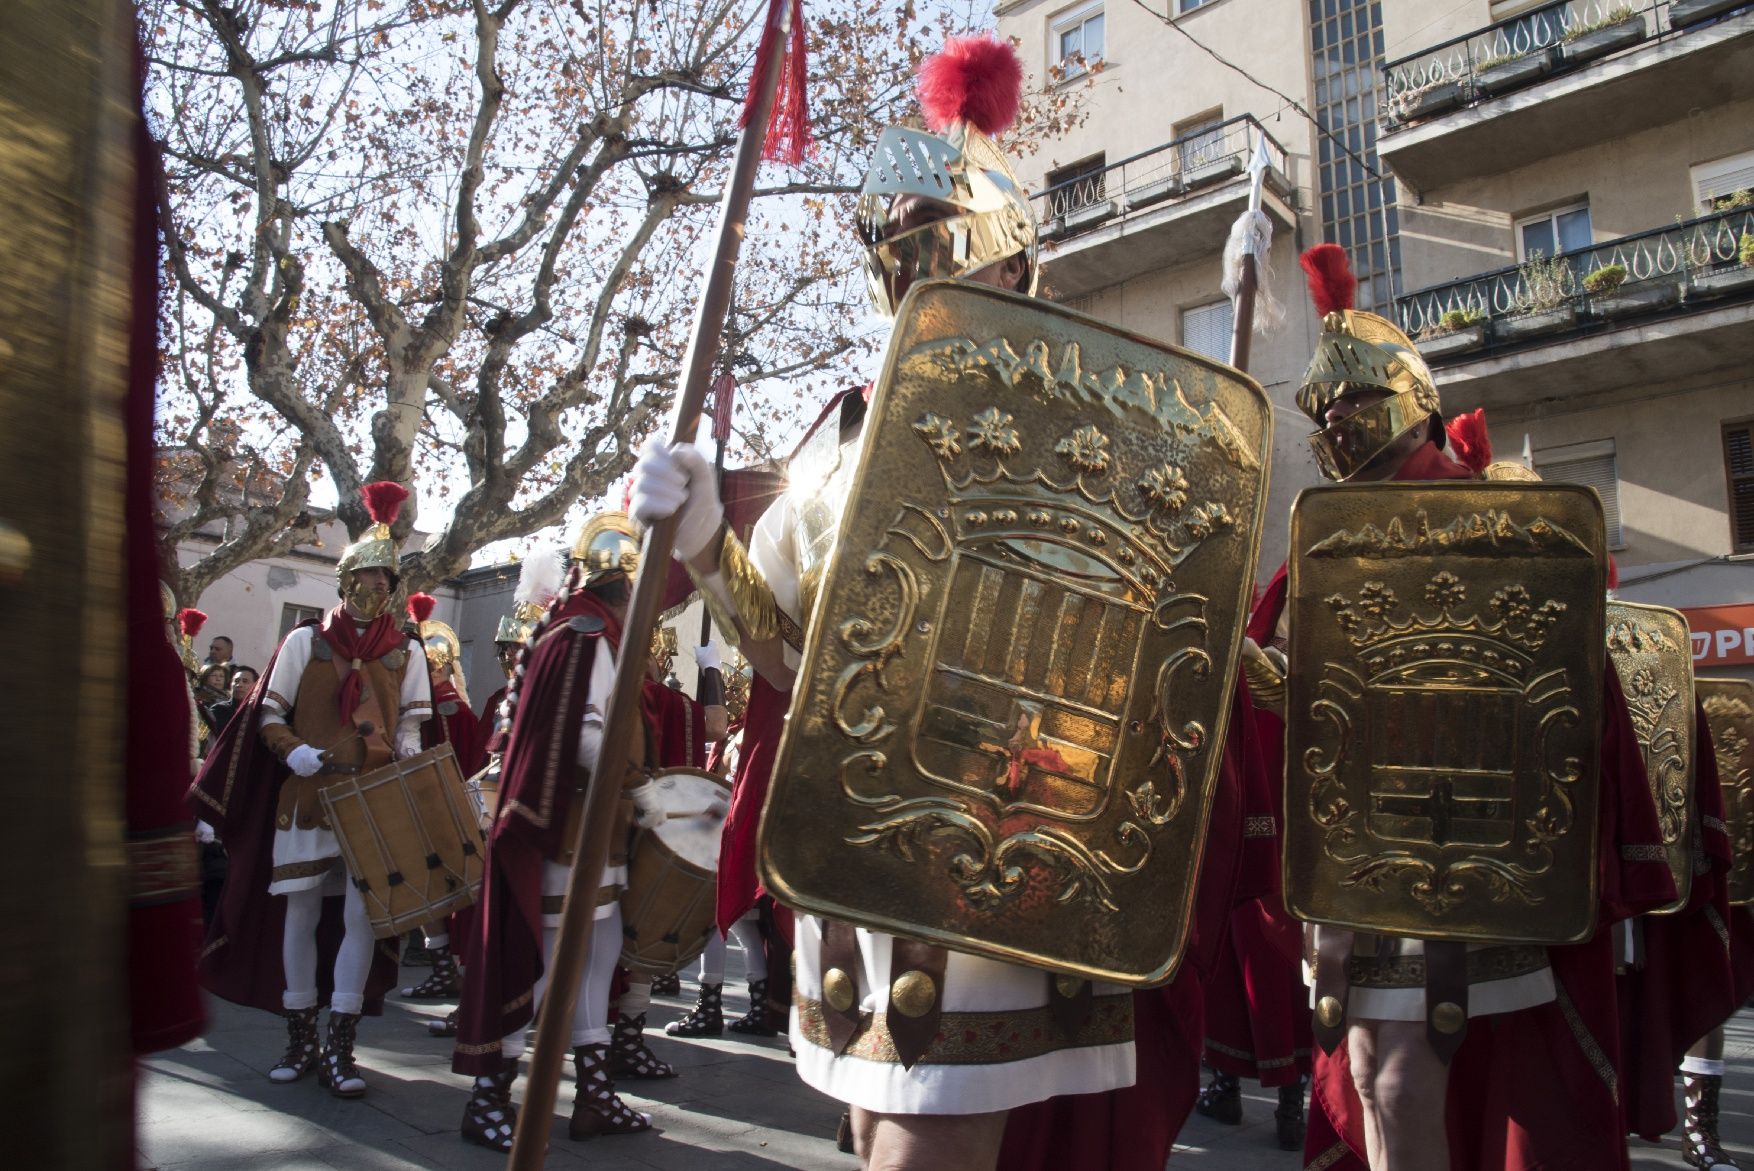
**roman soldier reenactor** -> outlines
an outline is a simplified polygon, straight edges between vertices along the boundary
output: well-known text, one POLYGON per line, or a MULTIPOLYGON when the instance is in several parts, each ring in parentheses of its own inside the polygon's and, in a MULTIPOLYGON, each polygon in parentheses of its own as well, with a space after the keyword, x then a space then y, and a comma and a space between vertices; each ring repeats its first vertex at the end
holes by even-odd
MULTIPOLYGON (((544 993, 544 971, 558 931, 588 775, 599 766, 604 711, 621 645, 622 622, 639 551, 636 532, 626 515, 611 511, 588 518, 573 544, 567 581, 533 630, 508 692, 500 727, 506 728, 497 815, 488 837, 486 872, 473 937, 464 953, 471 969, 460 1008, 453 1069, 476 1079, 459 1128, 465 1141, 509 1152, 517 1119, 510 1095, 527 1028, 544 993)), ((609 1010, 622 937, 619 896, 626 882, 628 824, 655 825, 666 816, 648 774, 649 728, 635 749, 638 758, 618 763, 625 798, 597 898, 591 943, 574 1004, 571 1033, 578 1087, 568 1133, 575 1139, 646 1131, 652 1122, 617 1096, 611 1079, 609 1010)))
POLYGON ((1335 900, 1387 908, 1387 921, 1368 930, 1313 927, 1316 1063, 1305 1159, 1325 1167, 1446 1168, 1625 1165, 1614 1066, 1619 1052, 1611 923, 1671 902, 1676 894, 1619 681, 1600 644, 1606 560, 1598 505, 1587 494, 1517 485, 1470 497, 1448 484, 1536 478, 1522 466, 1492 465, 1481 413, 1444 423, 1435 383, 1411 341, 1387 319, 1351 308, 1355 283, 1340 248, 1321 244, 1303 258, 1324 330, 1296 401, 1318 428, 1310 443, 1324 474, 1340 484, 1433 484, 1427 493, 1392 495, 1378 488, 1314 489, 1299 500, 1298 514, 1346 517, 1304 535, 1294 513, 1291 566, 1318 582, 1291 590, 1283 568, 1254 610, 1244 661, 1261 703, 1282 702, 1287 721, 1287 900, 1307 918, 1336 918, 1335 900), (1570 703, 1567 728, 1598 728, 1599 745, 1576 735, 1576 773, 1531 768, 1522 734, 1558 735, 1558 726, 1526 718, 1525 707, 1570 703), (1561 920, 1584 940, 1568 944, 1493 943, 1489 928, 1423 939, 1398 923, 1512 922, 1534 932, 1561 920), (1412 598, 1380 581, 1420 558, 1439 568, 1412 598), (1515 499, 1574 508, 1573 526, 1512 514, 1515 499), (1513 557, 1533 584, 1481 585, 1513 557), (1519 914, 1527 883, 1548 882, 1544 910, 1519 914), (1360 512, 1374 501, 1413 501, 1405 518, 1360 512), (1299 662, 1294 640, 1320 637, 1335 649, 1299 662), (1369 566, 1343 594, 1324 584, 1352 566, 1369 566), (1312 876, 1350 869, 1360 879, 1321 887, 1312 876), (1372 728, 1371 734, 1334 744, 1333 727, 1372 728), (1507 682, 1527 670, 1546 683, 1534 689, 1507 682), (1578 624, 1549 640, 1546 633, 1574 613, 1578 624), (1312 610, 1292 624, 1288 596, 1312 610))
POLYGON ((232 1001, 286 1015, 288 1048, 268 1076, 282 1084, 316 1071, 321 1084, 339 1097, 361 1097, 367 1087, 353 1059, 354 1039, 360 1014, 381 1012, 382 994, 396 979, 395 941, 375 941, 360 889, 346 878, 337 841, 318 797, 324 786, 421 752, 421 726, 431 714, 430 683, 421 644, 406 633, 393 601, 399 586, 397 545, 390 528, 408 492, 387 480, 361 489, 373 527, 345 549, 338 564, 339 603, 320 619, 295 626, 276 651, 264 679, 215 743, 193 791, 199 814, 216 826, 230 853, 227 883, 208 935, 202 978, 212 992, 232 1001), (316 1015, 325 999, 331 1008, 327 1038, 320 1043, 316 1015))

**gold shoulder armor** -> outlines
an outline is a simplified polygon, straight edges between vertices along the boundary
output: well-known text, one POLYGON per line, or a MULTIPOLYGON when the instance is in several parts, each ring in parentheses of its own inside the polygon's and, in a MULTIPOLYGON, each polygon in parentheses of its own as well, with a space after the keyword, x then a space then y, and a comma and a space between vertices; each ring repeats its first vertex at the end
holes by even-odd
POLYGON ((744 545, 734 532, 727 526, 720 547, 720 571, 724 584, 724 596, 708 586, 691 566, 689 572, 711 613, 715 624, 735 642, 739 636, 762 642, 780 636, 785 621, 770 587, 751 561, 744 545))
POLYGON ((1542 480, 1537 472, 1516 460, 1498 460, 1489 463, 1484 472, 1484 478, 1489 481, 1526 482, 1538 482, 1542 480))

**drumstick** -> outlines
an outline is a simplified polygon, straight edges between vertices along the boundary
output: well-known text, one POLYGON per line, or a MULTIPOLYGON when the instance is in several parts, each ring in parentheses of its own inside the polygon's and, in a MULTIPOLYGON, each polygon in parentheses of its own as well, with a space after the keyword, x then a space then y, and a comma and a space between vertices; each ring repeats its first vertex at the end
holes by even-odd
POLYGON ((358 739, 371 736, 376 730, 372 721, 364 720, 358 724, 353 732, 325 750, 321 755, 323 762, 327 763, 335 752, 352 741, 358 739))

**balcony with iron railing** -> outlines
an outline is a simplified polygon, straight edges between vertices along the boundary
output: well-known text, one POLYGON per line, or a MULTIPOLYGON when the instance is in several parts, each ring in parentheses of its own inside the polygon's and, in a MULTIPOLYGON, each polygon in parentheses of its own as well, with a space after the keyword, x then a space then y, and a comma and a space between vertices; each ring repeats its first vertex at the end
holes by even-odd
POLYGON ((1294 189, 1287 175, 1286 151, 1251 115, 1241 115, 1047 188, 1031 198, 1042 228, 1044 275, 1061 298, 1081 295, 1143 274, 1220 253, 1232 222, 1248 204, 1250 187, 1249 162, 1260 143, 1270 163, 1263 185, 1262 208, 1284 226, 1295 225, 1294 189))
POLYGON ((1664 228, 1639 233, 1412 292, 1396 300, 1396 317, 1434 370, 1449 409, 1495 406, 1641 386, 1656 387, 1722 370, 1743 369, 1754 350, 1754 206, 1728 199, 1723 210, 1664 228))
POLYGON ((1411 189, 1424 193, 1461 179, 1500 172, 1675 121, 1692 111, 1754 96, 1754 0, 1557 0, 1382 66, 1377 153, 1411 189))

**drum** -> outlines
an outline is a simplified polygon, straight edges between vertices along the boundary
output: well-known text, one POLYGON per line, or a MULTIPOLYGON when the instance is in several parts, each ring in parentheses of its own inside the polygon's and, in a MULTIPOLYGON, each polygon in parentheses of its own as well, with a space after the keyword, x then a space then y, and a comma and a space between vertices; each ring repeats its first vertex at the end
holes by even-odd
POLYGON ((363 774, 330 782, 319 794, 351 879, 362 892, 375 937, 387 938, 436 920, 475 901, 483 873, 483 838, 451 746, 444 744, 363 774))
POLYGON ((730 791, 727 781, 697 769, 680 768, 662 771, 654 779, 659 800, 668 812, 668 819, 653 829, 637 831, 629 851, 628 884, 621 898, 624 942, 620 963, 636 971, 654 974, 670 973, 700 955, 716 927, 716 881, 722 826, 729 807, 730 791))

